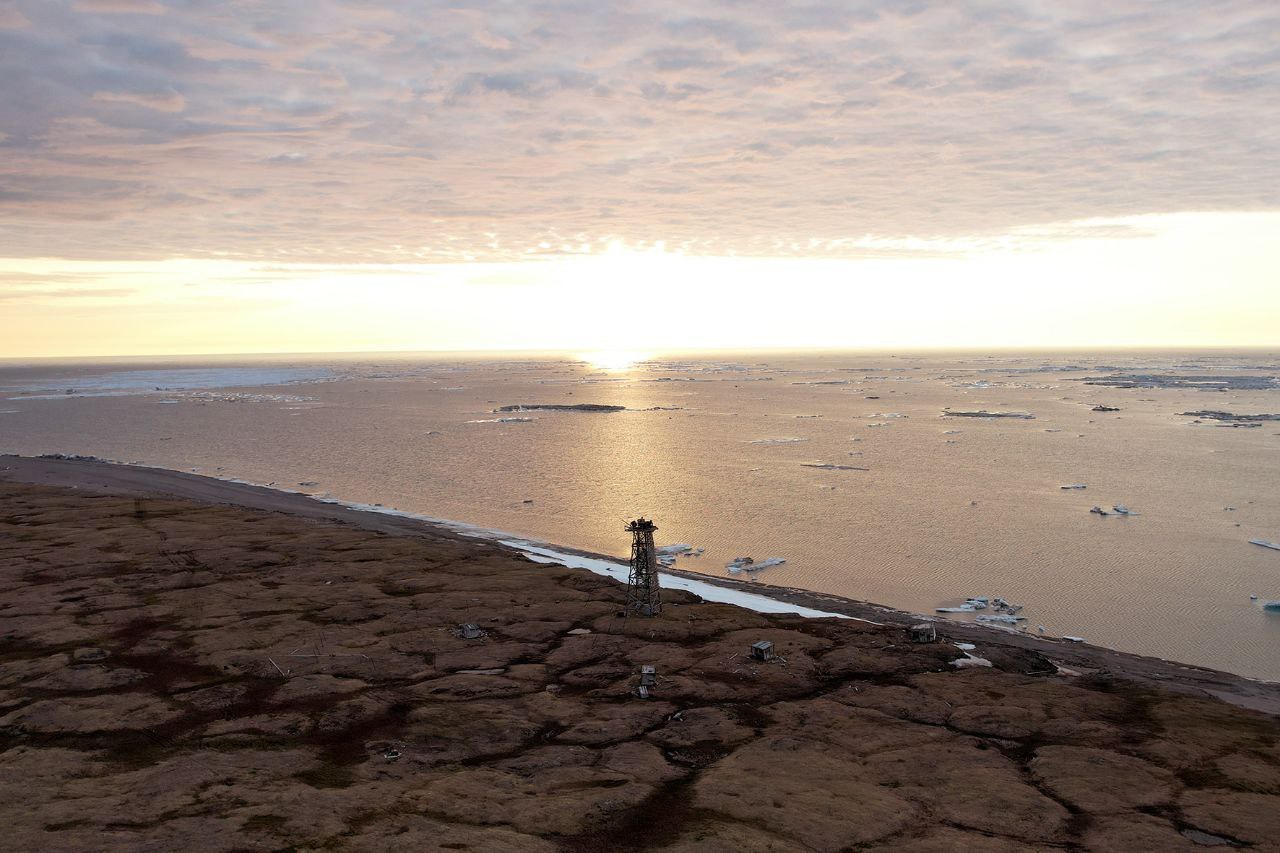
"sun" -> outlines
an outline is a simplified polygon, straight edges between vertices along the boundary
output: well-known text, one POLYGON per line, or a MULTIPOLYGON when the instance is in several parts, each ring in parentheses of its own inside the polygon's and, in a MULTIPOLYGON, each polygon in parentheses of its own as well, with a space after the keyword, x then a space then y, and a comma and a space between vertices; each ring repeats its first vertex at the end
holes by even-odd
POLYGON ((602 350, 580 354, 579 358, 590 366, 601 370, 622 372, 630 370, 637 364, 649 358, 651 354, 638 351, 628 350, 602 350))

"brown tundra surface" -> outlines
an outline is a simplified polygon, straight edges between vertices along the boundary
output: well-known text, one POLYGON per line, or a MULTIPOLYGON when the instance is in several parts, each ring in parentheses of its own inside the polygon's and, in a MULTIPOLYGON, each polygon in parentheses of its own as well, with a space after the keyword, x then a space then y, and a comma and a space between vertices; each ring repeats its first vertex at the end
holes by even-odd
POLYGON ((994 641, 975 650, 994 666, 958 668, 954 643, 912 644, 901 625, 764 615, 668 590, 659 618, 623 618, 624 587, 580 570, 533 563, 496 545, 431 531, 388 533, 334 520, 170 498, 106 494, 0 481, 0 848, 12 850, 257 850, 710 851, 1195 850, 1214 845, 1280 850, 1280 721, 1209 698, 1098 673, 1064 674, 1039 652, 994 641), (746 652, 760 638, 775 643, 776 660, 756 662, 746 652), (651 699, 636 695, 644 664, 658 671, 651 699), (481 638, 459 637, 460 623, 477 623, 481 638))

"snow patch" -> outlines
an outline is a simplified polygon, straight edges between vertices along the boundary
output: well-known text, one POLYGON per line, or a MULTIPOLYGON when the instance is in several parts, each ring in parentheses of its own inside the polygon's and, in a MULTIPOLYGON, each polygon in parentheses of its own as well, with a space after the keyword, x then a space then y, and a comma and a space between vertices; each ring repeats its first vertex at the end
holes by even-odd
MULTIPOLYGON (((834 618, 851 619, 855 617, 798 606, 757 594, 723 587, 705 582, 659 574, 660 587, 689 591, 708 601, 731 604, 760 613, 792 613, 811 618, 834 618)), ((629 566, 608 560, 565 553, 534 545, 523 540, 501 540, 503 545, 516 549, 535 562, 585 569, 596 574, 611 577, 623 583, 628 580, 629 566)))

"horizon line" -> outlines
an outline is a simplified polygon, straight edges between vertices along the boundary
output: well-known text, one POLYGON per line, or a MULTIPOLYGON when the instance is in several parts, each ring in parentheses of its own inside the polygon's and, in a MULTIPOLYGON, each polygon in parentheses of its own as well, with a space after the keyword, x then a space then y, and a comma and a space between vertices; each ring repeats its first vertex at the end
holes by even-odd
MULTIPOLYGON (((988 347, 975 346, 906 346, 899 348, 876 346, 801 347, 795 346, 652 348, 638 363, 676 356, 697 356, 721 354, 830 355, 845 353, 885 354, 894 357, 899 355, 1048 354, 1172 353, 1217 352, 1225 353, 1274 351, 1280 356, 1280 342, 1264 344, 1134 344, 1028 346, 1001 345, 988 347)), ((174 359, 298 358, 377 356, 551 357, 573 357, 602 352, 600 347, 566 347, 561 348, 505 349, 362 349, 283 351, 178 352, 146 353, 0 356, 0 364, 57 361, 106 361, 174 359)))

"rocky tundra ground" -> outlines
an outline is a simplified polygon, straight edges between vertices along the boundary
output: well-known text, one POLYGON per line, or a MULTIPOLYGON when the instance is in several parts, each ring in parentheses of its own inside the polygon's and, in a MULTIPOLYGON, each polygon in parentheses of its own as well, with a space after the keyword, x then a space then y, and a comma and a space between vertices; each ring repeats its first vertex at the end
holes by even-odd
POLYGON ((0 481, 0 848, 15 850, 254 850, 715 851, 1196 850, 1215 845, 1280 850, 1280 719, 1213 700, 1100 674, 1068 675, 1035 650, 978 646, 993 667, 959 667, 954 643, 912 644, 904 627, 849 620, 768 616, 670 591, 658 618, 624 617, 622 586, 584 571, 533 563, 498 546, 424 529, 416 534, 382 533, 331 520, 168 498, 112 495, 0 481), (761 638, 775 643, 774 661, 754 661, 747 649, 761 638), (644 664, 658 672, 651 698, 636 695, 644 664), (462 622, 480 626, 479 639, 458 636, 462 622))

